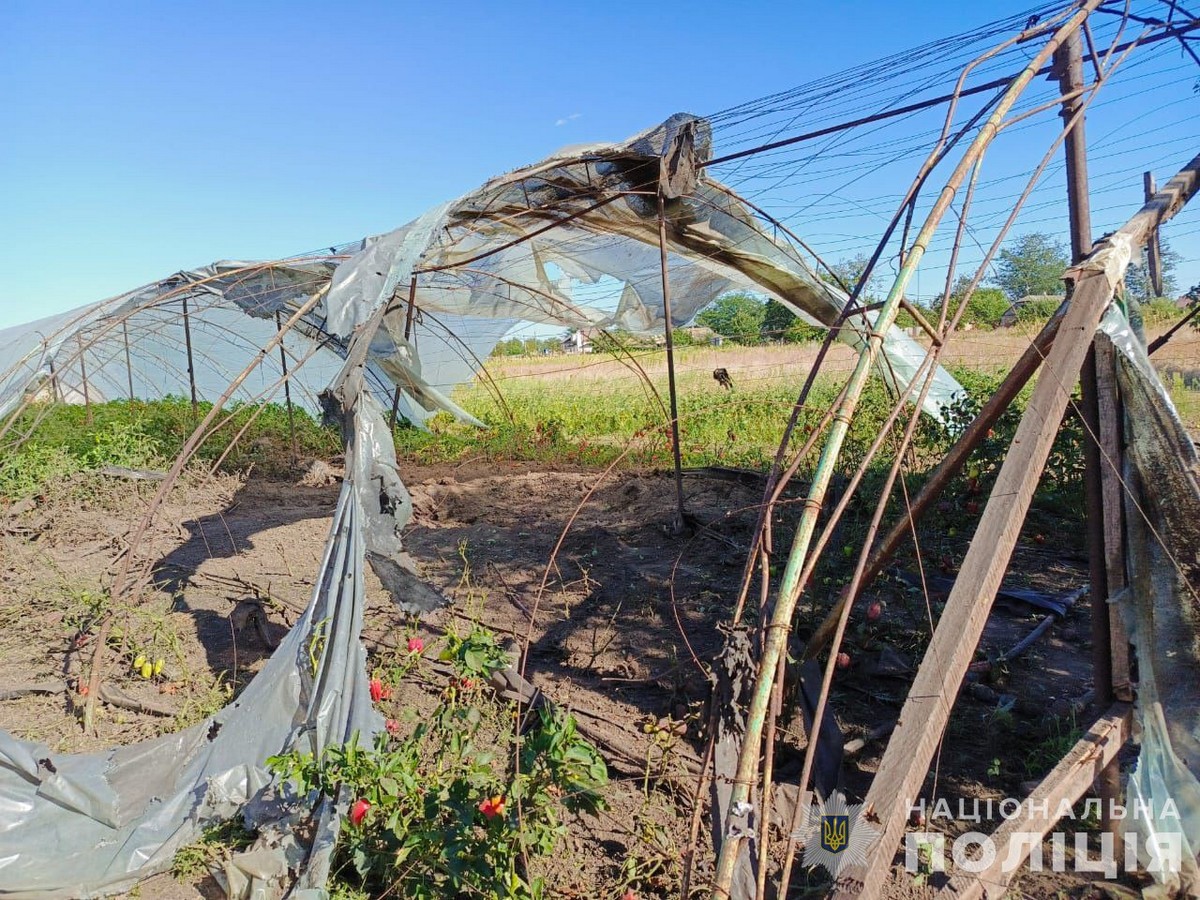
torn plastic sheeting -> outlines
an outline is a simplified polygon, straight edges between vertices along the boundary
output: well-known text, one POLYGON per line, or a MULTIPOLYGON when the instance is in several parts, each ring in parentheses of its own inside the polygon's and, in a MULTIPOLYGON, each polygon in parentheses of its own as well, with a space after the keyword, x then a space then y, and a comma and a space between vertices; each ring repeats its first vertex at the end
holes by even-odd
POLYGON ((1150 848, 1160 841, 1176 842, 1180 852, 1180 872, 1150 870, 1158 885, 1143 892, 1149 897, 1167 897, 1175 890, 1186 896, 1200 896, 1200 697, 1195 688, 1200 669, 1200 472, 1196 450, 1167 393, 1123 315, 1114 306, 1107 314, 1100 328, 1116 347, 1117 373, 1126 417, 1126 521, 1130 585, 1117 596, 1138 663, 1138 692, 1135 710, 1141 729, 1139 758, 1127 785, 1125 828, 1137 837, 1141 865, 1151 864, 1150 848), (1132 814, 1134 809, 1154 811, 1151 816, 1132 814))
MULTIPOLYGON (((0 736, 0 808, 5 809, 3 851, 0 861, 0 895, 18 898, 67 898, 125 890, 137 881, 169 867, 177 849, 196 839, 208 824, 228 819, 265 791, 271 780, 264 763, 269 756, 295 749, 308 753, 344 743, 357 731, 369 740, 384 724, 370 702, 361 633, 364 597, 365 534, 374 527, 397 534, 407 509, 400 505, 387 514, 361 508, 370 491, 359 491, 384 453, 377 438, 382 414, 364 392, 358 400, 367 413, 353 418, 356 430, 347 450, 349 472, 339 499, 312 602, 262 670, 237 699, 210 719, 176 734, 100 754, 61 755, 39 745, 0 736)), ((326 874, 334 840, 328 838, 308 859, 305 866, 326 874)), ((247 812, 247 825, 268 830, 272 820, 247 812)), ((337 816, 325 828, 336 839, 337 816)), ((322 887, 326 875, 320 874, 310 887, 322 887)))
MULTIPOLYGON (((391 304, 383 324, 392 336, 403 333, 408 280, 417 271, 417 307, 423 311, 517 320, 576 327, 618 327, 641 333, 661 330, 664 325, 657 204, 645 189, 656 185, 665 162, 659 154, 694 153, 690 162, 673 158, 677 196, 665 204, 666 233, 674 326, 684 325, 719 295, 738 288, 767 292, 804 319, 832 327, 848 301, 846 294, 816 276, 795 248, 768 235, 743 203, 716 182, 687 177, 709 154, 708 126, 701 119, 680 114, 622 144, 605 144, 564 150, 535 165, 510 173, 374 241, 338 269, 327 301, 342 334, 366 321, 381 304, 391 304), (568 280, 553 278, 549 265, 592 284, 607 276, 620 285, 616 308, 606 299, 573 297, 568 280)), ((880 370, 886 379, 907 386, 928 353, 925 348, 894 327, 885 335, 880 370)), ((939 366, 924 409, 937 418, 962 387, 939 366)), ((860 349, 874 324, 870 316, 862 312, 848 317, 839 335, 860 349)), ((393 366, 414 371, 415 356, 398 344, 393 366)))
MULTIPOLYGON (((189 394, 180 301, 189 297, 198 396, 215 398, 271 336, 272 316, 290 312, 328 286, 328 292, 295 329, 320 349, 341 356, 351 336, 383 304, 390 304, 384 327, 376 332, 369 372, 402 387, 397 410, 419 425, 439 408, 471 422, 475 420, 449 398, 453 386, 471 380, 501 336, 522 321, 573 327, 614 326, 641 333, 662 331, 663 323, 657 204, 645 187, 664 185, 674 325, 683 325, 719 295, 740 288, 766 292, 808 321, 829 326, 837 321, 848 297, 815 275, 793 246, 768 235, 749 209, 722 186, 696 174, 711 152, 708 125, 683 113, 627 141, 562 151, 535 165, 493 180, 456 201, 433 208, 409 225, 362 243, 357 253, 262 264, 223 262, 183 273, 49 322, 0 331, 0 416, 14 408, 25 393, 43 391, 53 374, 56 392, 71 402, 189 394), (614 296, 571 297, 571 277, 592 285, 608 277, 620 286, 614 296), (104 344, 88 350, 88 389, 70 339, 78 335, 91 342, 100 334, 104 344), (418 316, 406 341, 408 284, 418 271, 418 316), (124 317, 133 313, 143 334, 135 335, 126 369, 124 317), (548 265, 570 277, 552 278, 548 265)), ((885 336, 879 370, 897 389, 908 384, 927 354, 925 348, 894 327, 885 336)), ((316 408, 312 398, 327 382, 331 362, 291 372, 301 405, 316 408)), ((961 387, 940 366, 924 409, 937 417, 961 387)), ((868 314, 855 314, 841 327, 840 338, 859 348, 874 324, 868 314)), ((269 385, 240 386, 236 399, 258 401, 269 385)))
MULTIPOLYGON (((828 326, 838 319, 847 297, 818 279, 793 248, 767 237, 744 206, 715 184, 696 179, 697 161, 707 157, 707 126, 693 117, 678 116, 627 143, 564 153, 528 170, 492 182, 457 203, 432 210, 412 225, 374 240, 331 272, 329 258, 277 283, 271 273, 302 264, 219 264, 177 276, 83 310, 48 336, 21 332, 4 355, 0 415, 9 411, 77 336, 107 339, 106 360, 121 360, 112 345, 127 314, 159 315, 158 330, 180 327, 179 317, 160 305, 194 296, 193 320, 203 333, 208 310, 248 315, 255 328, 270 330, 273 315, 298 308, 301 298, 322 298, 297 330, 322 352, 358 359, 334 377, 347 445, 347 473, 310 606, 263 669, 237 700, 205 722, 172 736, 100 754, 55 757, 45 747, 7 739, 0 760, 0 806, 15 813, 0 865, 0 893, 20 897, 59 897, 118 890, 169 866, 176 849, 197 837, 205 826, 244 809, 248 824, 275 836, 297 812, 266 802, 266 757, 292 749, 313 752, 379 731, 382 721, 369 702, 361 635, 366 559, 407 609, 426 609, 440 598, 419 595, 398 538, 412 504, 394 471, 394 452, 381 405, 368 393, 363 379, 381 371, 404 388, 401 409, 450 408, 447 389, 468 375, 513 321, 533 319, 569 324, 611 323, 646 331, 663 323, 655 202, 635 192, 649 181, 666 186, 669 265, 681 323, 732 286, 764 289, 796 311, 828 326), (624 283, 615 313, 578 303, 544 268, 552 264, 624 283), (409 340, 404 337, 407 310, 396 294, 420 268, 431 287, 409 340), (602 209, 519 244, 506 244, 595 200, 597 190, 614 196, 602 209), (472 263, 483 253, 475 272, 430 273, 436 266, 472 263), (505 284, 505 273, 518 271, 536 284, 505 284), (449 358, 456 342, 464 350, 457 370, 449 358), (513 225, 522 213, 535 222, 513 225), (443 350, 436 365, 430 344, 443 350)), ((316 836, 292 893, 298 898, 322 894, 346 798, 318 800, 316 836)), ((248 348, 199 343, 201 361, 228 378, 267 344, 255 337, 248 348)), ((894 328, 884 339, 885 365, 905 380, 926 351, 894 328)), ((936 414, 958 385, 941 370, 927 409, 936 414)), ((873 323, 861 314, 849 318, 842 335, 859 344, 873 323)), ((169 343, 138 362, 147 367, 172 350, 169 343)), ((274 853, 287 854, 282 844, 252 864, 261 873, 274 853)), ((121 383, 101 365, 96 384, 121 383)), ((236 317, 219 328, 241 333, 236 317)), ((179 372, 180 346, 167 361, 179 372)), ((252 876, 247 890, 267 890, 252 876)))
MULTIPOLYGON (((146 399, 189 394, 182 301, 189 300, 189 323, 193 345, 194 369, 199 395, 215 399, 275 334, 274 312, 290 312, 326 287, 336 265, 330 260, 265 263, 221 262, 174 275, 119 296, 45 320, 0 331, 0 417, 9 414, 26 395, 52 390, 63 400, 74 402, 127 399, 131 381, 135 396, 146 399), (84 366, 80 365, 80 340, 85 347, 84 366)), ((311 380, 299 373, 295 383, 313 397, 327 384, 330 373, 313 366, 311 380)), ((253 397, 254 382, 241 386, 241 399, 253 397)), ((321 323, 310 317, 308 338, 321 323)))

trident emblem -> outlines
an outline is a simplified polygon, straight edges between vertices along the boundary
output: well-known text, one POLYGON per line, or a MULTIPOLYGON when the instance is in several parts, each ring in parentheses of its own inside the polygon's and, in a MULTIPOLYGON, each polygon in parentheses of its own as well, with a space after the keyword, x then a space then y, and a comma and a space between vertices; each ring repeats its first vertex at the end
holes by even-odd
POLYGON ((849 820, 849 815, 822 815, 821 820, 821 829, 820 844, 823 849, 836 854, 843 850, 848 842, 849 820))

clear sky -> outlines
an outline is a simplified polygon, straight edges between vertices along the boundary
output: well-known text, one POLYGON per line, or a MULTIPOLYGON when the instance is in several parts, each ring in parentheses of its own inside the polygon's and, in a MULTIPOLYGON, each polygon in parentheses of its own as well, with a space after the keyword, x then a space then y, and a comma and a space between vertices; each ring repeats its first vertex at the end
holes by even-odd
POLYGON ((678 111, 709 113, 1017 11, 1025 4, 862 0, 851 3, 608 3, 549 4, 349 2, 60 3, 6 0, 0 11, 0 327, 67 309, 215 259, 273 259, 393 229, 439 201, 458 195, 498 173, 536 160, 565 144, 621 139, 678 111))

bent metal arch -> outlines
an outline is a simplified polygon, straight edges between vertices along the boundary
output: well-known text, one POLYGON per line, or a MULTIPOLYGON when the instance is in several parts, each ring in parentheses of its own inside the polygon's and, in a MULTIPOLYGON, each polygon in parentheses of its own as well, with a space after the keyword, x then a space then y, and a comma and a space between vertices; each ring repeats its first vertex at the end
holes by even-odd
MULTIPOLYGON (((858 304, 863 284, 838 288, 817 275, 798 238, 778 238, 779 223, 708 176, 712 139, 707 121, 682 114, 624 143, 574 149, 501 177, 389 234, 325 253, 271 263, 217 263, 60 317, 0 332, 0 438, 15 442, 47 399, 74 401, 174 393, 217 397, 162 484, 124 558, 113 592, 134 592, 137 542, 172 483, 206 437, 229 421, 223 410, 231 400, 271 398, 282 384, 297 386, 298 401, 340 422, 346 442, 346 472, 309 608, 238 701, 198 726, 148 743, 95 755, 68 756, 0 734, 0 798, 17 813, 0 850, 0 891, 16 896, 67 896, 121 888, 169 865, 174 852, 211 821, 245 813, 263 834, 273 880, 300 869, 292 897, 316 897, 325 882, 344 798, 322 798, 312 846, 297 845, 294 815, 272 792, 264 758, 294 748, 316 750, 383 727, 367 696, 361 630, 366 562, 405 609, 426 610, 441 599, 415 579, 399 538, 413 507, 397 470, 386 407, 418 423, 440 408, 470 419, 449 397, 515 322, 654 331, 685 323, 714 297, 738 287, 767 293, 860 350, 848 387, 796 460, 830 433, 769 626, 761 632, 747 736, 734 742, 713 832, 720 849, 713 897, 761 892, 768 866, 746 873, 751 855, 766 861, 774 729, 767 700, 782 682, 784 642, 795 603, 832 527, 890 429, 912 406, 937 416, 958 387, 937 363, 966 305, 920 322, 933 341, 928 350, 891 327, 910 279, 956 192, 966 185, 954 252, 962 239, 982 156, 1019 96, 1063 42, 1078 34, 1101 3, 1089 0, 1054 11, 968 64, 945 103, 954 110, 975 67, 1040 39, 1039 50, 972 121, 954 130, 952 111, 881 241, 873 265, 934 168, 963 139, 974 136, 916 238, 881 309, 858 304), (822 534, 815 530, 826 486, 862 385, 876 367, 899 395, 890 418, 822 534), (576 295, 571 285, 611 285, 608 303, 576 295), (328 631, 314 669, 307 650, 317 622, 328 631)), ((1072 270, 1076 296, 1037 348, 1052 346, 1034 411, 1006 467, 1016 500, 996 495, 983 520, 998 547, 1009 545, 1048 438, 1098 323, 1113 344, 1122 397, 1132 419, 1151 424, 1130 445, 1129 462, 1142 477, 1128 534, 1134 587, 1123 601, 1140 625, 1139 656, 1166 640, 1153 617, 1196 593, 1185 574, 1196 520, 1195 457, 1140 347, 1108 304, 1133 248, 1195 192, 1194 162, 1121 232, 1072 270), (1149 578, 1163 561, 1181 575, 1169 583, 1149 578)), ((965 571, 917 681, 939 690, 909 697, 934 708, 907 711, 867 803, 885 831, 866 868, 842 873, 838 891, 875 895, 902 829, 901 794, 922 774, 962 676, 947 660, 971 654, 1003 563, 981 560, 965 571)), ((1146 734, 1139 792, 1169 790, 1189 816, 1200 815, 1196 779, 1178 751, 1200 728, 1171 686, 1195 668, 1187 661, 1141 685, 1146 697, 1159 690, 1172 719, 1139 706, 1146 734)), ((1118 35, 1104 58, 1092 50, 1097 77, 1063 135, 1131 51, 1118 35)), ((867 542, 853 588, 832 632, 831 661, 869 564, 867 542)), ((90 712, 104 671, 105 622, 91 666, 90 712)), ((1025 191, 976 274, 973 289, 1030 191, 1025 191)), ((775 471, 765 499, 764 518, 790 473, 775 471)), ((875 519, 878 526, 903 454, 898 452, 875 519)), ((1146 35, 1179 34, 1180 22, 1162 22, 1146 35)), ((746 563, 748 573, 767 560, 758 543, 746 563)), ((799 788, 804 792, 817 742, 812 741, 799 788)), ((918 415, 912 411, 903 438, 910 440, 918 415)), ((829 692, 828 667, 817 717, 829 692)))

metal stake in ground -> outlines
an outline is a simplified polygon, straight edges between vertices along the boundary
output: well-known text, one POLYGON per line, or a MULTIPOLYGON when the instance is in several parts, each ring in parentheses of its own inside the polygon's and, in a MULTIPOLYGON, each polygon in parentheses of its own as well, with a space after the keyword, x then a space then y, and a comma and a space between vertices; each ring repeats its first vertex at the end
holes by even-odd
MULTIPOLYGON (((298 454, 295 429, 293 406, 290 389, 290 380, 288 370, 286 352, 282 336, 280 335, 279 349, 285 396, 286 408, 287 412, 291 450, 291 461, 293 468, 297 466, 298 454)), ((280 312, 276 311, 275 318, 277 325, 277 334, 282 332, 282 322, 280 312)))
POLYGON ((134 393, 128 331, 127 320, 122 320, 122 326, 124 342, 124 350, 127 368, 128 390, 129 400, 134 401, 134 393))
POLYGON ((79 349, 79 360, 81 372, 82 389, 84 398, 86 422, 89 427, 92 423, 92 413, 90 405, 90 396, 85 359, 85 348, 82 336, 80 333, 77 337, 77 341, 79 349))
POLYGON ((187 295, 182 298, 182 320, 183 324, 187 357, 187 370, 189 382, 191 404, 194 422, 198 416, 198 404, 195 378, 193 353, 187 295))
POLYGON ((667 249, 665 203, 661 188, 657 196, 658 208, 661 274, 665 326, 664 330, 667 361, 671 435, 677 500, 677 514, 673 529, 677 535, 683 532, 685 521, 685 508, 682 481, 681 453, 678 420, 677 396, 675 375, 669 281, 667 249))

